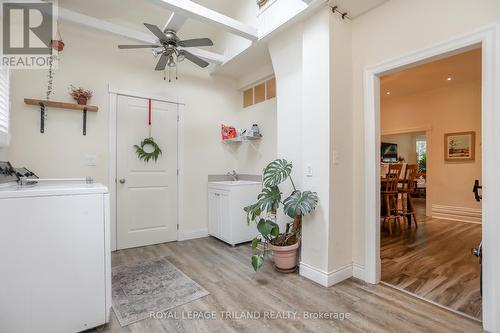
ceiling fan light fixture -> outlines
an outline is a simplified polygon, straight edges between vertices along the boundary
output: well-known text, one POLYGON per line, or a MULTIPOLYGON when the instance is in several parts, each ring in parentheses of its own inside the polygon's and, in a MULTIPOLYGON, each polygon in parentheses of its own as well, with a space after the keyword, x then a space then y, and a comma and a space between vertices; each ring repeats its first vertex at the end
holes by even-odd
POLYGON ((164 50, 164 48, 159 48, 155 49, 152 49, 152 54, 156 57, 162 54, 163 54, 164 50))
POLYGON ((173 56, 171 55, 168 60, 167 65, 169 67, 175 67, 176 65, 176 63, 173 56))
POLYGON ((178 54, 177 57, 177 62, 181 62, 185 60, 186 56, 185 58, 185 55, 182 54, 178 54))

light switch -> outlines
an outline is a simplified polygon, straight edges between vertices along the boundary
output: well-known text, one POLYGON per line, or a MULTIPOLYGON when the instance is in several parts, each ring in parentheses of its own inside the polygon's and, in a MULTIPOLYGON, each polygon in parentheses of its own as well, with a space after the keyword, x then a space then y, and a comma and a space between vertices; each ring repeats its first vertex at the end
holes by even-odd
POLYGON ((338 165, 340 164, 340 160, 338 151, 333 151, 333 163, 334 165, 338 165))
POLYGON ((97 156, 95 155, 86 155, 85 158, 85 165, 88 166, 92 167, 97 166, 97 156))
POLYGON ((313 177, 313 169, 311 164, 308 164, 306 170, 306 176, 309 177, 313 177))

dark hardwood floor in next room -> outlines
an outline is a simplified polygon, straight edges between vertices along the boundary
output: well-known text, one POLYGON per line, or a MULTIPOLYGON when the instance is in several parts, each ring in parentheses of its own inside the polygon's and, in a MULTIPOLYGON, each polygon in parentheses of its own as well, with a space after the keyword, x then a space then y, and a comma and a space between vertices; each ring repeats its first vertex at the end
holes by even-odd
POLYGON ((210 295, 171 310, 180 315, 185 311, 228 311, 240 313, 244 311, 297 311, 297 319, 269 319, 253 320, 235 319, 229 320, 220 318, 204 320, 147 319, 122 328, 112 312, 111 323, 100 330, 104 332, 206 332, 210 333, 241 332, 318 332, 413 332, 482 332, 480 324, 383 285, 373 286, 351 279, 329 288, 325 288, 295 274, 281 274, 275 271, 270 262, 266 262, 261 272, 255 274, 250 264, 251 249, 248 243, 233 248, 213 238, 203 238, 181 242, 177 242, 119 251, 112 255, 112 266, 139 261, 149 258, 165 256, 177 267, 207 290, 210 295), (304 312, 339 312, 350 313, 352 318, 347 320, 312 320, 302 318, 304 312))
POLYGON ((437 219, 425 217, 425 208, 422 209, 422 203, 417 200, 419 228, 415 230, 414 225, 409 231, 405 226, 402 233, 395 232, 391 237, 386 232, 382 232, 381 247, 382 269, 382 281, 427 299, 478 319, 482 318, 482 308, 480 290, 480 269, 479 260, 471 254, 471 249, 479 244, 481 237, 481 225, 461 222, 437 219))

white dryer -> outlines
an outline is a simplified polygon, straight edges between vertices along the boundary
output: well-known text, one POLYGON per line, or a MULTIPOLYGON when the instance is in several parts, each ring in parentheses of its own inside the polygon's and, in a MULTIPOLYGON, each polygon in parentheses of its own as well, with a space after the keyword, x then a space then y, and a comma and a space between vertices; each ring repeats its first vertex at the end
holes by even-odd
POLYGON ((0 162, 0 332, 51 332, 78 332, 102 325, 109 321, 111 302, 111 283, 109 205, 109 196, 107 188, 100 184, 87 183, 83 181, 48 181, 22 186, 13 180, 14 176, 9 170, 10 166, 5 162, 0 162))

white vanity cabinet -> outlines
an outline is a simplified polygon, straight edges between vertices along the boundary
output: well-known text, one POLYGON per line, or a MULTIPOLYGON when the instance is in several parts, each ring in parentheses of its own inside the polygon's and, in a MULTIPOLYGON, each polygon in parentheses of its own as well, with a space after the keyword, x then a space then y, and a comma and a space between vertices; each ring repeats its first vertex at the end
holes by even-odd
POLYGON ((248 225, 246 221, 246 214, 243 209, 245 207, 256 202, 257 196, 261 191, 262 185, 260 182, 248 181, 222 181, 218 182, 208 182, 208 231, 209 235, 213 236, 233 246, 240 243, 251 241, 258 233, 255 222, 248 225))

